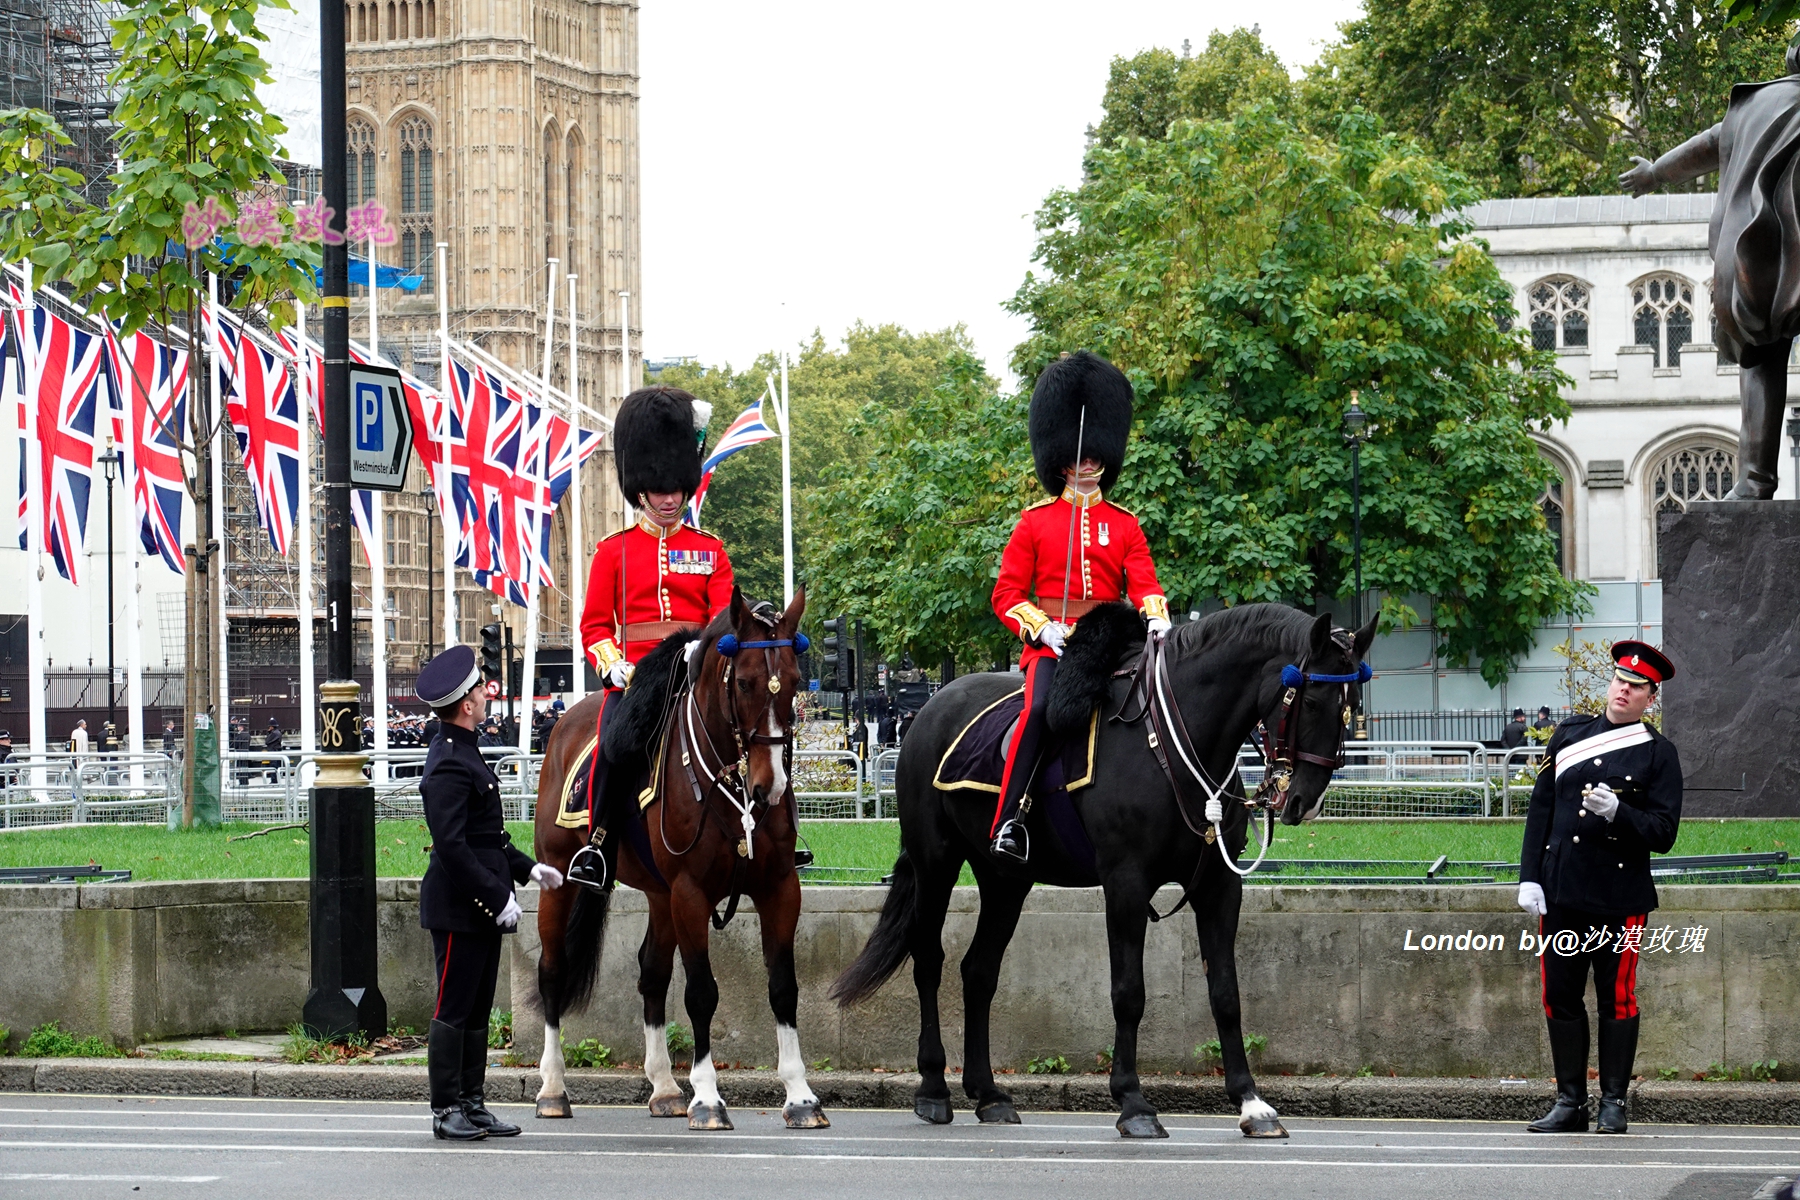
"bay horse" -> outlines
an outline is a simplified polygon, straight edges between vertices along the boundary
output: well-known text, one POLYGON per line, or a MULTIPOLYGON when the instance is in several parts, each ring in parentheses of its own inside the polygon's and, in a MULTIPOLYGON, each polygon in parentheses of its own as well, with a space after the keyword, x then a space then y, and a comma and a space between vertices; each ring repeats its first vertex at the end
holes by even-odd
MULTIPOLYGON (((753 610, 735 589, 730 605, 702 630, 676 633, 640 662, 633 686, 655 687, 652 678, 669 680, 671 697, 660 741, 650 748, 649 784, 636 831, 644 773, 615 760, 607 785, 610 836, 618 837, 617 880, 646 893, 650 920, 638 958, 651 1115, 688 1118, 691 1130, 727 1130, 733 1127, 719 1090, 710 1048, 710 1025, 720 995, 709 962, 709 921, 722 930, 743 895, 756 906, 776 1028, 779 1074, 786 1088, 785 1120, 789 1128, 826 1128, 830 1123, 807 1082, 796 1026, 798 995, 794 947, 802 894, 795 867, 796 813, 791 784, 794 697, 805 684, 795 653, 807 644, 797 629, 806 604, 803 589, 782 613, 765 605, 753 610), (666 999, 677 949, 686 972, 685 1006, 693 1028, 690 1104, 674 1078, 667 1041, 666 999)), ((539 985, 546 1023, 537 1116, 569 1117, 560 1034, 561 1016, 586 1006, 597 980, 609 892, 572 887, 544 893, 539 906, 539 985)), ((602 698, 594 695, 572 708, 553 730, 540 777, 535 824, 536 857, 562 869, 589 837, 586 828, 562 828, 555 821, 564 782, 593 733, 602 698)))
MULTIPOLYGON (((1138 1030, 1145 1008, 1143 953, 1153 896, 1164 883, 1180 884, 1193 909, 1229 1094, 1247 1137, 1287 1137, 1274 1109, 1258 1097, 1244 1049, 1234 951, 1244 881, 1220 851, 1236 860, 1246 845, 1251 810, 1240 795, 1228 795, 1241 745, 1264 723, 1274 807, 1288 826, 1318 815, 1334 767, 1342 761, 1343 739, 1376 621, 1353 633, 1334 629, 1330 618, 1271 604, 1247 604, 1210 615, 1164 634, 1161 661, 1145 653, 1129 682, 1111 676, 1120 651, 1112 649, 1098 674, 1100 710, 1090 784, 1068 795, 1092 848, 1092 860, 1072 852, 1037 803, 1030 814, 1032 859, 1021 865, 989 852, 992 791, 938 790, 938 763, 976 716, 1021 685, 1017 674, 974 674, 957 679, 925 704, 901 748, 895 778, 902 844, 879 921, 857 960, 835 982, 831 994, 845 1007, 871 997, 910 956, 921 1011, 915 1114, 933 1124, 953 1120, 937 1006, 944 955, 940 933, 961 866, 968 862, 980 890, 976 931, 961 964, 965 1027, 963 1086, 981 1122, 1018 1123, 1010 1095, 995 1084, 989 1053, 990 1012, 1003 955, 1032 885, 1103 886, 1115 1025, 1110 1083, 1124 1137, 1167 1137, 1136 1073, 1138 1030), (1223 802, 1223 820, 1208 824, 1198 814, 1209 790, 1223 802)), ((1094 617, 1089 614, 1070 638, 1064 662, 1074 659, 1094 617)), ((1142 620, 1122 605, 1115 608, 1143 640, 1142 620)))

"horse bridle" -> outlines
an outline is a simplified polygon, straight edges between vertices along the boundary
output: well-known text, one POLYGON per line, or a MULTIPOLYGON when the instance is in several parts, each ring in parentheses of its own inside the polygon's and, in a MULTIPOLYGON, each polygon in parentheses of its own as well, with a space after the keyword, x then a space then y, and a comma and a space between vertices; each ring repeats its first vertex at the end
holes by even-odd
MULTIPOLYGON (((1350 690, 1373 677, 1368 663, 1358 662, 1356 671, 1345 674, 1326 674, 1307 671, 1308 658, 1303 656, 1299 664, 1284 665, 1281 675, 1283 693, 1276 712, 1274 730, 1271 736, 1266 717, 1253 732, 1252 741, 1264 759, 1265 779, 1250 803, 1256 806, 1268 804, 1278 813, 1284 809, 1295 763, 1310 763, 1335 771, 1342 768, 1346 760, 1346 737, 1353 704, 1350 690), (1301 750, 1296 746, 1298 722, 1295 714, 1303 707, 1307 686, 1315 684, 1333 685, 1339 688, 1339 700, 1344 719, 1334 756, 1328 757, 1301 750), (1269 794, 1273 788, 1272 804, 1269 794)), ((1346 631, 1333 631, 1333 641, 1354 659, 1354 649, 1346 631)))

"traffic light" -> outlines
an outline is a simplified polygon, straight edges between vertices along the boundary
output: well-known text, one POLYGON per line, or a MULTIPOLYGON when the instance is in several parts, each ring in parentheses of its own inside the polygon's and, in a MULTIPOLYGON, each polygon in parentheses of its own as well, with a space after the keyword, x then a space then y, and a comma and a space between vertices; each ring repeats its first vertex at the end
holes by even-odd
POLYGON ((847 635, 848 621, 842 616, 826 619, 822 624, 824 635, 821 643, 822 655, 821 679, 824 689, 836 691, 846 690, 849 664, 849 648, 847 635))
POLYGON ((503 674, 502 653, 502 628, 497 622, 482 627, 480 631, 481 642, 479 654, 481 670, 485 680, 500 680, 503 674))

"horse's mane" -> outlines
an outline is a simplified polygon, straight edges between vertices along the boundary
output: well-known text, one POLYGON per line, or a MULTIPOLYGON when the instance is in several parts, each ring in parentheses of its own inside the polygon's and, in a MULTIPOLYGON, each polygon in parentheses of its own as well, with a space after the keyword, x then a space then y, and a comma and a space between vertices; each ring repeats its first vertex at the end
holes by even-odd
MULTIPOLYGON (((713 650, 719 638, 735 630, 731 617, 731 607, 727 605, 698 633, 702 645, 700 651, 694 655, 689 667, 689 685, 698 681, 701 666, 706 660, 706 655, 713 650)), ((753 618, 767 628, 773 629, 779 622, 782 613, 767 601, 747 602, 753 618)))
POLYGON ((1179 659, 1213 650, 1270 646, 1303 655, 1309 645, 1310 633, 1315 617, 1299 609, 1276 603, 1250 603, 1227 608, 1174 628, 1168 636, 1179 659))

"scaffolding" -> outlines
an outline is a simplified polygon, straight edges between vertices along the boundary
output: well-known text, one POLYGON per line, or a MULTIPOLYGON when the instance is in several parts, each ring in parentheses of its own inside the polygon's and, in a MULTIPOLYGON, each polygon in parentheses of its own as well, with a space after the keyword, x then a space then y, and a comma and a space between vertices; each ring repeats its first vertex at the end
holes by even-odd
POLYGON ((113 115, 119 95, 108 77, 120 62, 112 46, 111 20, 119 14, 120 6, 112 0, 0 0, 0 108, 30 107, 49 112, 71 139, 71 145, 47 148, 48 165, 72 169, 83 178, 83 195, 93 204, 104 203, 110 188, 108 177, 115 168, 113 115))

